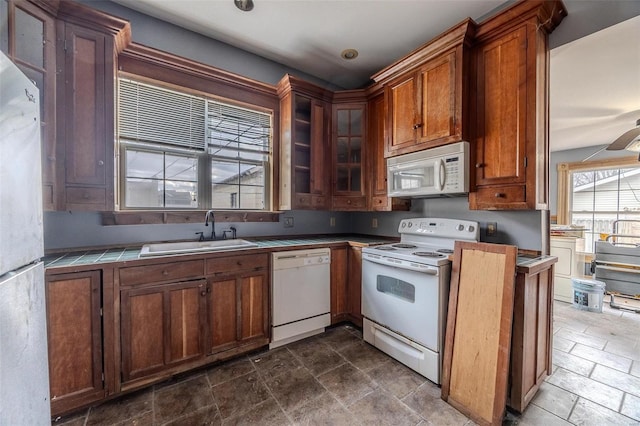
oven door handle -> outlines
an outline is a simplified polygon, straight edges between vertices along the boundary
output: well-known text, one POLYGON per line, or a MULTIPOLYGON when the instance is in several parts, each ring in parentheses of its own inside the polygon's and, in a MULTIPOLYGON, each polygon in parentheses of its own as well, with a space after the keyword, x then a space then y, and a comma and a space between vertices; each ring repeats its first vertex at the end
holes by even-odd
POLYGON ((380 257, 375 255, 363 254, 363 260, 369 261, 373 263, 414 271, 430 275, 437 276, 438 274, 438 268, 431 267, 425 265, 417 266, 418 264, 411 262, 380 257))

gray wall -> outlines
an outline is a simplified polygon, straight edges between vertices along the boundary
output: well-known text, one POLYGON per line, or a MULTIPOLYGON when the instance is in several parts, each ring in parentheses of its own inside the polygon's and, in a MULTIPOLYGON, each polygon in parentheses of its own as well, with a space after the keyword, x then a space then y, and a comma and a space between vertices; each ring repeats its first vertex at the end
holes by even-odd
POLYGON ((413 199, 411 211, 407 212, 381 212, 351 213, 350 232, 388 236, 398 236, 398 224, 403 218, 418 217, 439 217, 478 221, 480 225, 480 240, 486 242, 517 245, 521 249, 540 250, 542 246, 541 235, 541 211, 481 211, 469 210, 467 197, 458 197, 454 198, 413 199), (488 237, 486 231, 487 222, 497 222, 497 235, 488 237), (378 223, 377 229, 372 227, 372 221, 375 217, 378 223))

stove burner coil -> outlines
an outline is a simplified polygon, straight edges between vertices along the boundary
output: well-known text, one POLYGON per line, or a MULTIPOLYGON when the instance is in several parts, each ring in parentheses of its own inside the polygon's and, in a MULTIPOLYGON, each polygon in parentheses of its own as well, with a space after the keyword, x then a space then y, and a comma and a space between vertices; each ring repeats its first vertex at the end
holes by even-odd
POLYGON ((415 248, 417 248, 417 246, 413 244, 401 243, 396 243, 398 244, 393 244, 392 247, 408 249, 415 248))
POLYGON ((382 246, 373 247, 377 250, 386 251, 393 251, 397 250, 395 248, 391 246, 384 245, 382 246))
POLYGON ((433 252, 427 251, 420 251, 412 253, 413 255, 421 257, 436 258, 444 257, 444 255, 440 253, 433 252))
POLYGON ((454 250, 452 249, 440 249, 436 250, 438 253, 449 254, 453 254, 454 252, 454 250))

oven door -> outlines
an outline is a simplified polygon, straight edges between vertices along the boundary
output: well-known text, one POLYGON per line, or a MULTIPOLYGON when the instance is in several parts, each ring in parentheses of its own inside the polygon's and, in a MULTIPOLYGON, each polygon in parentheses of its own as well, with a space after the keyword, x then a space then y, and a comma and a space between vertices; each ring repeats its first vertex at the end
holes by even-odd
POLYGON ((375 254, 363 253, 362 276, 362 312, 365 317, 436 352, 441 350, 446 316, 450 268, 450 264, 437 267, 422 265, 417 267, 417 263, 400 261, 375 254))

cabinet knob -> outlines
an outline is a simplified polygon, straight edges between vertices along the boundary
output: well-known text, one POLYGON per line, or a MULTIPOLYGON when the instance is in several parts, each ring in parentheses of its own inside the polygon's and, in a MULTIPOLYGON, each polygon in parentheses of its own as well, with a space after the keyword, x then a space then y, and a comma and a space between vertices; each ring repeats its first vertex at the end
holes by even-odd
POLYGON ((413 128, 414 130, 422 127, 423 124, 422 123, 418 123, 414 125, 413 128))
POLYGON ((98 163, 99 166, 103 166, 104 165, 104 161, 103 160, 99 160, 98 163))
POLYGON ((206 292, 205 291, 201 291, 200 295, 201 293, 201 296, 205 296, 206 294, 206 292))
POLYGON ((82 195, 82 198, 85 199, 89 199, 90 197, 90 196, 88 192, 84 192, 82 195))
POLYGON ((163 276, 167 276, 169 274, 167 270, 163 270, 162 273, 163 276))
POLYGON ((505 196, 505 194, 503 193, 495 193, 495 198, 504 198, 505 196))
POLYGON ((347 204, 351 204, 352 201, 351 200, 347 200, 347 204))
POLYGON ((481 168, 485 166, 484 165, 483 163, 476 163, 475 167, 477 168, 481 168))

